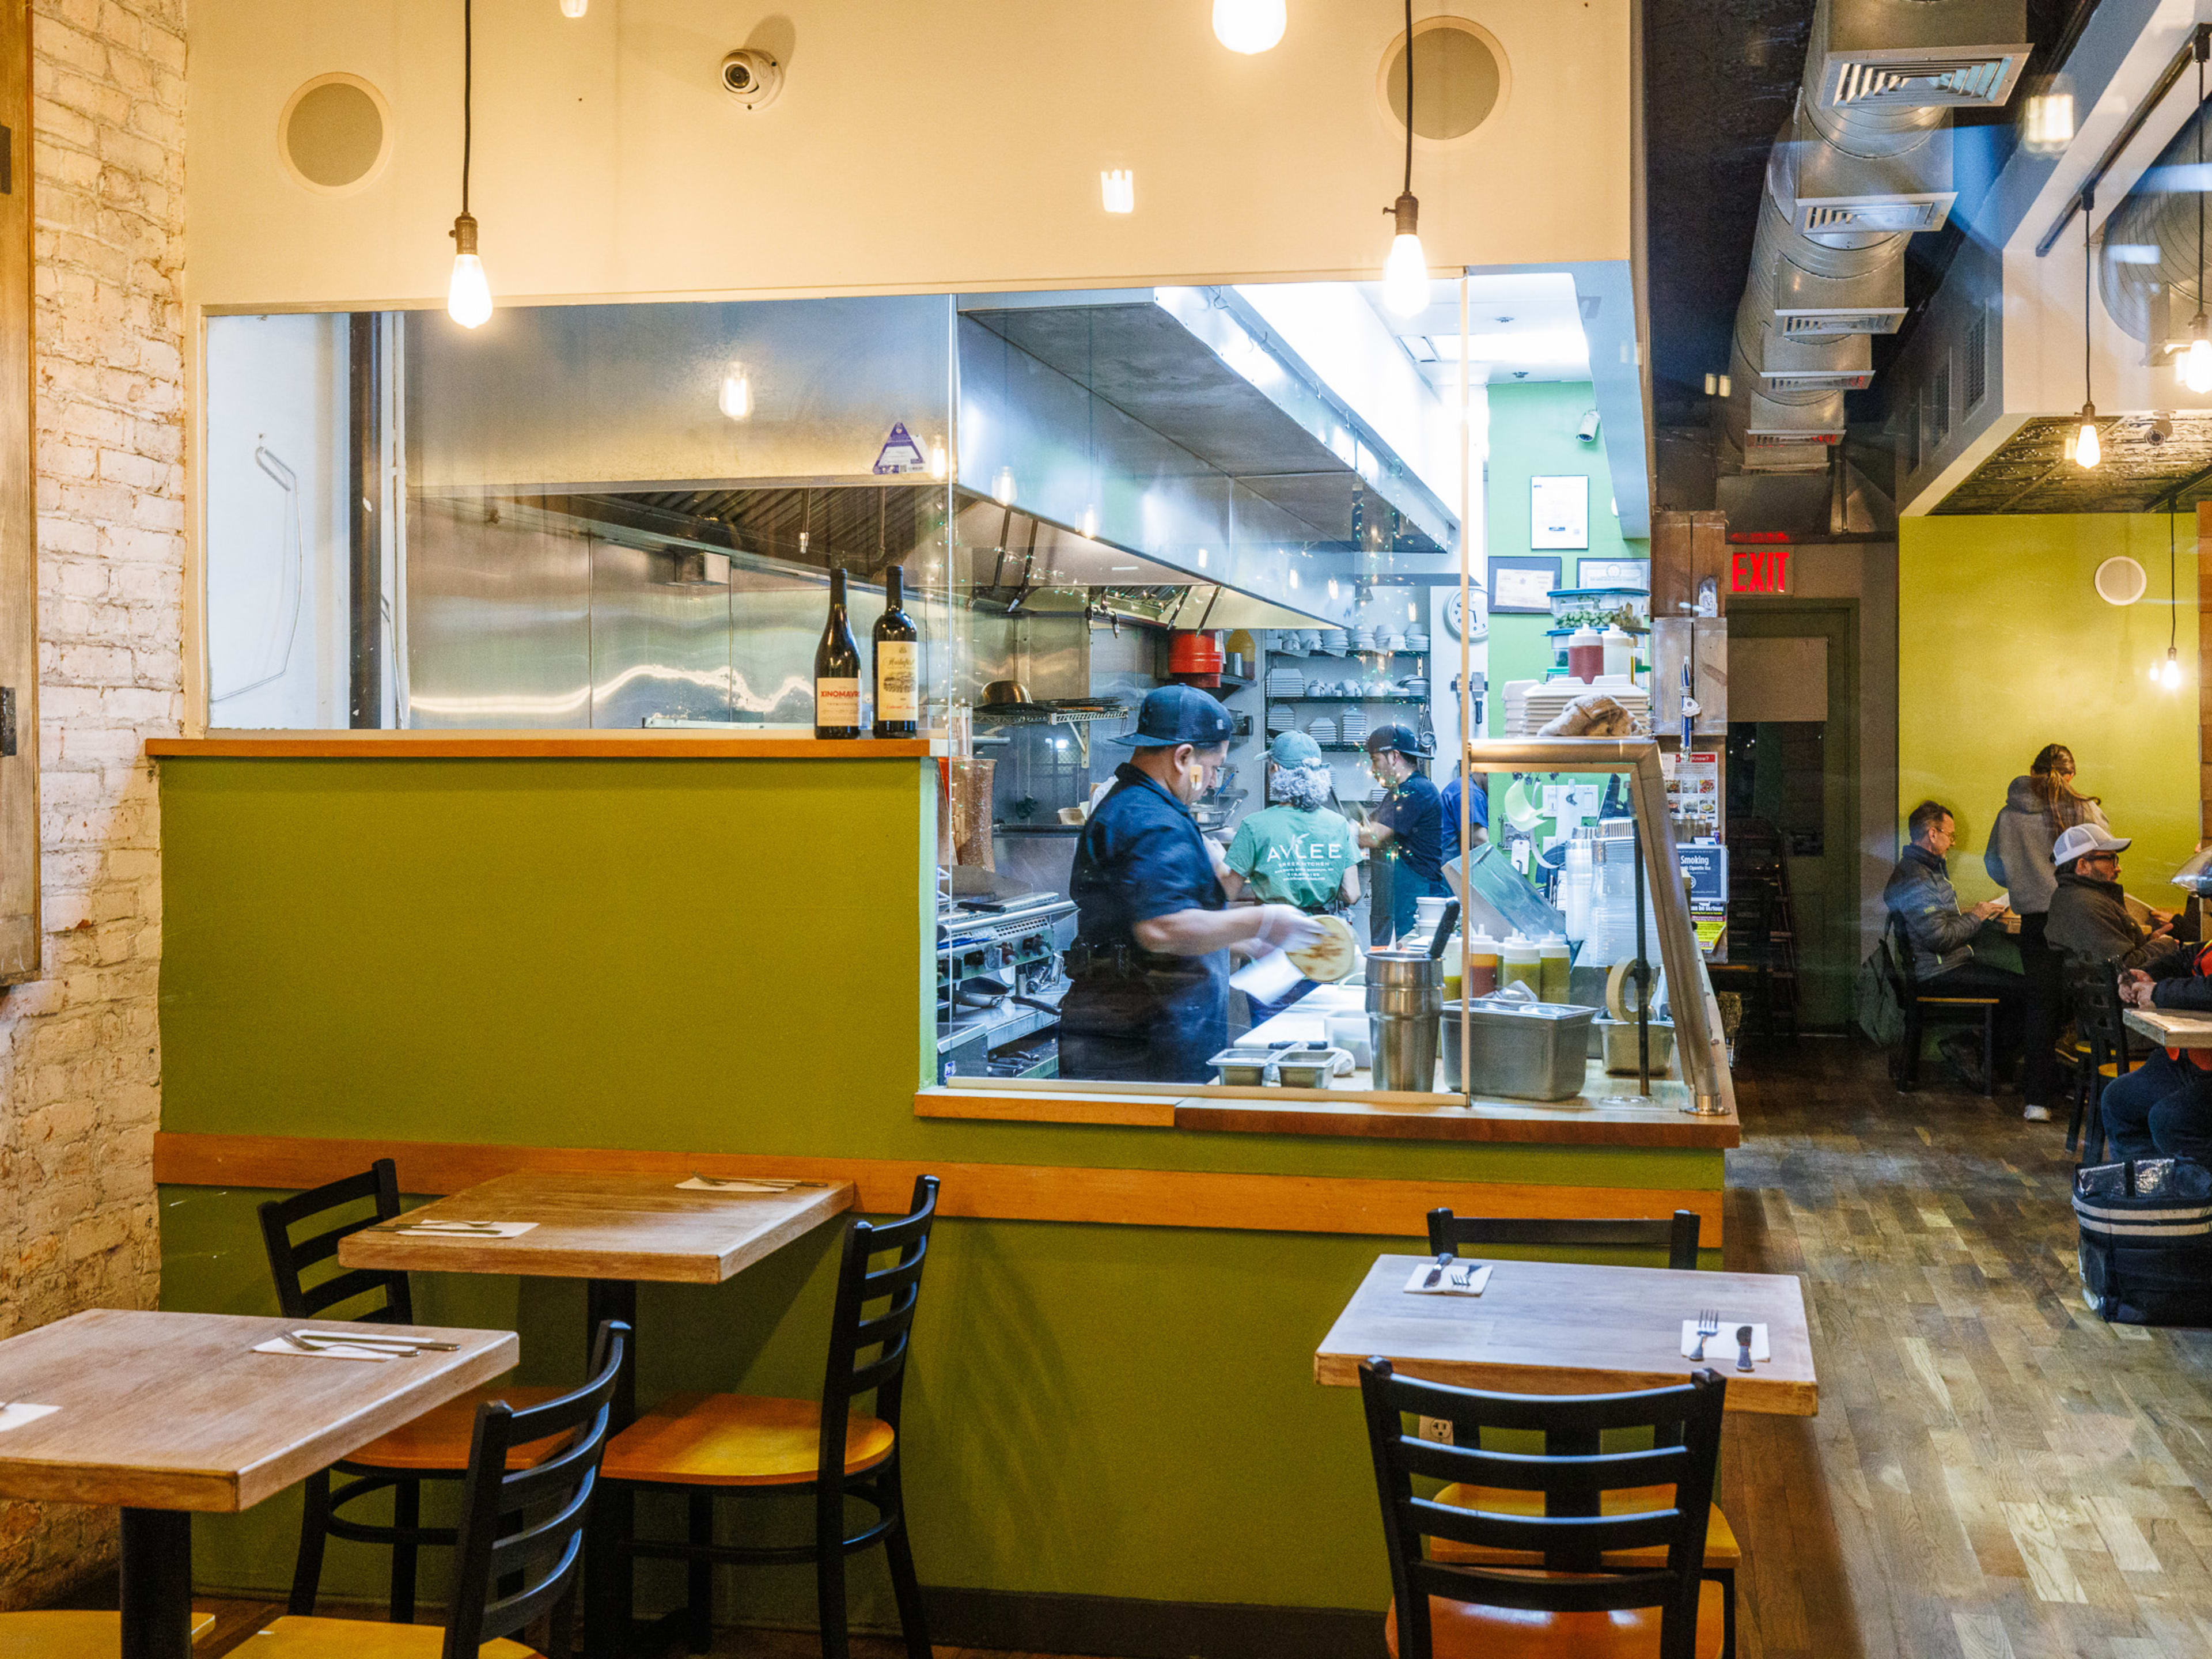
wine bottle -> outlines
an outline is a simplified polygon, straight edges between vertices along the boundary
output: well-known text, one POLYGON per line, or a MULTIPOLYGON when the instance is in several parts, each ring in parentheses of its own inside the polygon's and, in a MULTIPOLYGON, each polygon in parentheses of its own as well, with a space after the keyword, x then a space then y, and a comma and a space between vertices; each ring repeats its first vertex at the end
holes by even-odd
POLYGON ((893 565, 886 572, 885 609, 872 629, 874 717, 872 732, 877 738, 914 738, 919 732, 920 702, 918 631, 904 609, 902 570, 893 565))
POLYGON ((848 620, 846 575, 841 568, 830 571, 830 601, 827 622, 815 655, 815 737, 819 739, 842 739, 860 738, 860 658, 848 620))

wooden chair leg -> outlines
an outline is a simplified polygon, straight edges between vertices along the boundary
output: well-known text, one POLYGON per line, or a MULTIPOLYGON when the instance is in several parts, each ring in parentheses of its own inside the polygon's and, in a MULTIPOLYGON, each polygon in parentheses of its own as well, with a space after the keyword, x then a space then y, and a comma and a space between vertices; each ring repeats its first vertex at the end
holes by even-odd
POLYGON ((1984 1008, 1984 1049, 1983 1059, 1984 1083, 1983 1092, 1985 1098, 1995 1098, 1996 1083, 1994 1073, 1994 1035, 1996 1010, 1994 1005, 1984 1008))
POLYGON ((1912 1093, 1917 1087, 1919 1049, 1923 1038, 1923 1029, 1917 1006, 1909 1005, 1904 1012, 1905 1030, 1899 1066, 1898 1089, 1900 1093, 1912 1093))
MULTIPOLYGON (((399 1624, 413 1624, 417 1581, 418 1550, 413 1542, 401 1539, 393 1545, 391 1583, 390 1621, 399 1624)), ((404 1480, 393 1487, 394 1526, 412 1528, 420 1525, 420 1482, 404 1480)))
POLYGON ((331 1477, 327 1469, 309 1475, 303 1483, 304 1502, 300 1542, 294 1580, 288 1602, 288 1612, 294 1616, 311 1616, 315 1608, 326 1540, 330 1507, 331 1477))
MULTIPOLYGON (((686 1602, 689 1650, 694 1654, 707 1654, 713 1645, 713 1562, 702 1557, 689 1560, 686 1602)), ((708 1547, 714 1543, 714 1499, 711 1492, 696 1492, 689 1496, 689 1541, 695 1547, 708 1547)))
POLYGON ((1734 1659, 1736 1652, 1736 1570, 1733 1568, 1712 1568, 1703 1571, 1702 1577, 1718 1584, 1723 1591, 1723 1640, 1719 1659, 1734 1659))

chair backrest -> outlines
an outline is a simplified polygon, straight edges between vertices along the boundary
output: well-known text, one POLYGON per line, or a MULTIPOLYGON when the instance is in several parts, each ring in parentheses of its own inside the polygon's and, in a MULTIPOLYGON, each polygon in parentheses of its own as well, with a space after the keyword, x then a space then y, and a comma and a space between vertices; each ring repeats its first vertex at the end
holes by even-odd
POLYGON ((577 1577, 585 1528, 609 1431, 611 1402, 630 1351, 630 1328, 621 1322, 602 1322, 595 1336, 589 1381, 571 1393, 521 1411, 492 1400, 478 1407, 456 1538, 453 1587, 441 1659, 476 1659, 482 1644, 514 1634, 561 1601, 577 1577), (507 1468, 511 1448, 565 1434, 561 1449, 525 1468, 507 1468))
POLYGON ((307 1284, 307 1270, 334 1261, 340 1241, 349 1235, 398 1217, 400 1211, 395 1166, 392 1159, 380 1159, 367 1171, 281 1200, 264 1201, 258 1209, 281 1313, 289 1319, 323 1316, 332 1308, 365 1297, 380 1297, 364 1307, 330 1316, 374 1322, 413 1323, 409 1278, 404 1272, 366 1270, 330 1271, 307 1284), (336 1220, 335 1212, 355 1210, 365 1201, 374 1205, 370 1212, 336 1220), (292 1230, 306 1225, 307 1237, 295 1239, 292 1230))
POLYGON ((1901 914, 1892 909, 1887 915, 1886 941, 1890 966, 1896 975, 1896 991, 1901 1004, 1917 994, 1917 975, 1916 962, 1908 928, 1901 914))
POLYGON ((2082 1035, 2090 1041, 2097 1064, 2115 1063, 2122 1073, 2130 1069, 2129 1031, 2124 1020, 2124 1006, 2119 995, 2118 967, 2115 963, 2077 960, 2069 964, 2076 1020, 2082 1035))
POLYGON ((842 1484, 847 1419, 854 1399, 873 1392, 875 1416, 897 1427, 905 1364, 936 1206, 939 1178, 926 1174, 916 1178, 908 1214, 888 1224, 854 1221, 845 1231, 823 1399, 817 1474, 822 1492, 833 1492, 842 1484), (872 1256, 896 1251, 891 1265, 871 1270, 872 1256), (888 1306, 871 1316, 868 1304, 887 1302, 888 1306))
POLYGON ((1462 1217, 1440 1207, 1427 1213, 1429 1247, 1431 1254, 1456 1253, 1461 1247, 1527 1246, 1571 1246, 1610 1249, 1665 1249, 1669 1269, 1689 1271, 1696 1269, 1701 1221, 1694 1211, 1677 1210, 1670 1218, 1627 1219, 1462 1217))
POLYGON ((1699 1586, 1720 1437, 1726 1382, 1711 1369, 1694 1373, 1686 1385, 1610 1395, 1542 1396, 1492 1394, 1397 1377, 1387 1359, 1370 1358, 1360 1366, 1361 1386, 1397 1610, 1400 1659, 1432 1659, 1429 1597, 1510 1609, 1559 1613, 1662 1609, 1658 1659, 1692 1659, 1699 1586), (1512 1514, 1445 1504, 1415 1494, 1413 1478, 1544 1494, 1542 1515, 1512 1514), (1425 1559, 1425 1537, 1540 1558, 1555 1577, 1537 1575, 1523 1566, 1480 1567, 1425 1559), (1565 1442, 1589 1448, 1577 1453, 1535 1455, 1480 1449, 1483 1429, 1543 1431, 1548 1447, 1565 1442), (1605 1491, 1662 1485, 1674 1488, 1671 1506, 1610 1516, 1600 1514, 1605 1491), (1655 1443, 1648 1450, 1603 1452, 1595 1449, 1605 1430, 1650 1428, 1655 1443), (1407 1413, 1450 1422, 1455 1443, 1442 1444, 1407 1432, 1407 1413), (1605 1559, 1620 1551, 1664 1547, 1664 1565, 1626 1567, 1605 1559))

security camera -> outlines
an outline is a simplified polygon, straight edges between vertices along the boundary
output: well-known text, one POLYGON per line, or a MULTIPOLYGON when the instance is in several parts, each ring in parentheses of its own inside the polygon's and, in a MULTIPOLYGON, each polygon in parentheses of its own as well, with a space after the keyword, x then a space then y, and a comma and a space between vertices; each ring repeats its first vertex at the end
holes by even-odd
POLYGON ((1592 409, 1583 416, 1577 428, 1577 436, 1579 441, 1585 443, 1594 442, 1598 435, 1601 425, 1599 412, 1592 409))
POLYGON ((2171 416, 2154 413, 2144 435, 2148 442, 2154 445, 2160 444, 2172 437, 2174 431, 2174 422, 2171 416))
POLYGON ((777 60, 766 52, 748 48, 730 52, 722 61, 720 76, 724 89, 740 104, 751 110, 763 109, 774 101, 782 88, 782 71, 777 60))

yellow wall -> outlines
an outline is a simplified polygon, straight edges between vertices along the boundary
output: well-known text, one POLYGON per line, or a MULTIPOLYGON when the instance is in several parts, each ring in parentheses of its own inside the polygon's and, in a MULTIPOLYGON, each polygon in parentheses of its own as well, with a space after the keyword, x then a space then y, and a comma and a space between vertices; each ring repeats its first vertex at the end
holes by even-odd
POLYGON ((2168 604, 2167 520, 2163 515, 2087 515, 1906 518, 1900 524, 1899 585, 1899 812, 1930 796, 1953 807, 1960 835, 1951 864, 1962 901, 1972 903, 1994 891, 1979 859, 2007 786, 2046 742, 2063 742, 2076 753, 2079 787, 2101 797, 2116 833, 2136 839, 2124 862, 2128 885, 2157 904, 2170 903, 2174 890, 2157 890, 2197 844, 2198 763, 2195 520, 2186 514, 2175 520, 2179 607, 2168 604), (2136 605, 2117 608, 2098 599, 2092 580, 2100 562, 2124 553, 2144 565, 2150 586, 2136 605), (2166 655, 2170 622, 2177 622, 2183 683, 2168 692, 2148 672, 2166 655))
MULTIPOLYGON (((730 8, 714 0, 596 0, 573 21, 550 0, 477 0, 473 209, 489 277, 500 300, 1120 284, 1379 274, 1401 179, 1402 133, 1379 101, 1378 73, 1402 25, 1395 5, 1293 4, 1287 35, 1271 52, 1242 58, 1214 40, 1206 0, 1126 0, 1109 5, 993 0, 800 0, 787 8, 730 8), (776 104, 746 112, 719 88, 723 53, 746 45, 773 50, 787 71, 776 104), (1135 170, 1136 212, 1104 215, 1097 174, 1105 167, 1135 170)), ((461 7, 447 0, 193 0, 189 67, 187 295, 198 304, 238 309, 441 304, 452 258, 461 161, 461 7), (390 100, 396 140, 386 172, 357 194, 319 196, 297 183, 278 161, 278 118, 295 88, 331 70, 362 76, 390 100)), ((1462 142, 1419 151, 1413 179, 1431 267, 1626 260, 1630 247, 1632 9, 1628 0, 1454 0, 1504 47, 1510 85, 1492 118, 1462 142)))

